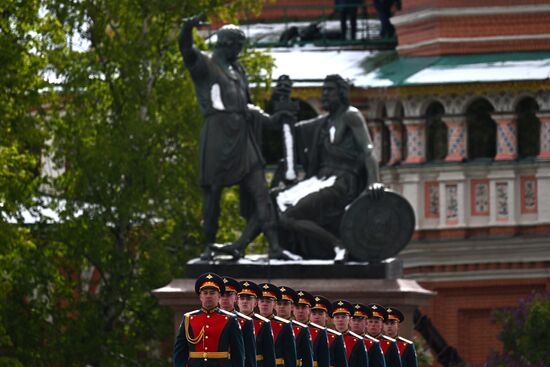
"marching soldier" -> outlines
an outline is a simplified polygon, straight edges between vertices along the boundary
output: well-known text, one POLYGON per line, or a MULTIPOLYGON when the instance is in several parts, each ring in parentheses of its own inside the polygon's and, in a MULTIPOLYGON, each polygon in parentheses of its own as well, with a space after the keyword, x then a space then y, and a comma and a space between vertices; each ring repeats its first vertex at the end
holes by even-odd
POLYGON ((385 360, 381 349, 379 340, 372 337, 366 333, 365 333, 367 313, 367 307, 362 304, 355 304, 354 307, 350 322, 350 329, 363 337, 369 360, 369 367, 385 367, 385 360))
POLYGON ((365 367, 369 366, 367 352, 362 336, 349 330, 349 325, 350 317, 352 313, 353 307, 348 301, 340 300, 333 303, 332 308, 333 306, 332 315, 335 329, 343 334, 347 353, 349 367, 365 367))
POLYGON ((396 341, 394 339, 382 334, 383 324, 387 316, 386 308, 374 303, 367 305, 367 319, 366 334, 380 341, 380 346, 384 355, 386 367, 401 367, 401 360, 396 341))
POLYGON ((218 306, 221 295, 225 289, 222 278, 214 273, 205 273, 198 278, 195 284, 195 290, 201 302, 201 308, 197 310, 186 313, 180 325, 174 348, 173 367, 244 367, 245 356, 243 339, 239 324, 234 314, 221 310, 218 306))
POLYGON ((311 310, 310 318, 311 322, 324 327, 327 333, 329 353, 329 366, 334 367, 348 367, 346 347, 342 333, 326 327, 327 322, 329 317, 332 313, 332 303, 326 297, 320 296, 314 296, 315 303, 311 310))
POLYGON ((258 306, 261 316, 265 317, 270 320, 273 333, 276 359, 276 365, 279 367, 297 367, 297 363, 296 344, 291 321, 275 315, 273 311, 275 306, 276 301, 282 298, 279 288, 272 284, 268 283, 259 284, 262 294, 258 302, 258 306))
POLYGON ((310 321, 311 308, 315 305, 315 299, 310 293, 299 289, 297 293, 299 298, 294 307, 294 314, 296 321, 307 325, 311 336, 311 340, 313 355, 313 363, 314 367, 329 367, 329 355, 328 340, 326 328, 318 324, 316 324, 310 321))
POLYGON ((401 357, 402 367, 417 367, 418 365, 415 347, 413 342, 400 336, 399 335, 400 324, 404 321, 404 315, 400 310, 394 307, 389 307, 386 309, 387 313, 387 317, 384 323, 384 333, 390 337, 396 339, 400 354, 401 357))
MULTIPOLYGON (((293 320, 292 322, 292 326, 295 338, 297 357, 297 367, 313 367, 313 354, 311 337, 308 326, 306 324, 293 320)), ((284 286, 279 288, 281 292, 281 298, 277 301, 276 308, 277 314, 278 316, 287 320, 292 320, 292 311, 294 306, 298 303, 299 297, 297 293, 292 289, 284 286)))
POLYGON ((254 312, 254 310, 258 302, 258 298, 262 295, 260 288, 256 283, 249 281, 240 282, 241 289, 238 294, 237 302, 241 313, 245 314, 253 319, 256 342, 256 363, 257 367, 276 367, 273 335, 270 320, 254 312))
POLYGON ((240 325, 243 337, 245 352, 245 367, 256 367, 256 341, 254 329, 254 324, 252 318, 236 310, 235 306, 237 299, 237 294, 241 291, 241 286, 238 281, 231 277, 227 276, 222 277, 224 283, 225 289, 221 296, 220 303, 220 308, 228 312, 230 312, 236 315, 240 325))

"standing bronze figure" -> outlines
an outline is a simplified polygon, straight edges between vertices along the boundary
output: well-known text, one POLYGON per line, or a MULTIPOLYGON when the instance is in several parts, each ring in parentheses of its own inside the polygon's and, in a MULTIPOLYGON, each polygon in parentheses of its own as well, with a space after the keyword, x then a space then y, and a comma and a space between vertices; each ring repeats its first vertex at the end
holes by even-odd
POLYGON ((246 195, 254 204, 250 216, 259 223, 269 244, 269 254, 271 258, 288 258, 279 246, 275 223, 275 214, 269 196, 263 168, 265 163, 253 130, 255 124, 274 123, 280 116, 270 116, 251 105, 246 73, 238 58, 245 41, 245 34, 234 25, 226 25, 217 32, 217 43, 210 57, 193 46, 193 29, 199 25, 201 16, 196 16, 186 20, 179 37, 179 46, 185 64, 191 75, 204 121, 200 137, 199 154, 200 154, 199 181, 204 193, 203 210, 203 231, 206 244, 200 259, 207 260, 212 257, 211 246, 215 243, 220 213, 220 201, 222 192, 225 187, 238 184, 246 195))

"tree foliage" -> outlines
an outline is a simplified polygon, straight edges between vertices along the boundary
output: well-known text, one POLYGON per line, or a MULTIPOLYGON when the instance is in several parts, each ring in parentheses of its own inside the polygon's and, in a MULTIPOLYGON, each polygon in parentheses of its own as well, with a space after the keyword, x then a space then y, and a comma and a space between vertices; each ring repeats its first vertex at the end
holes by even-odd
POLYGON ((499 337, 503 344, 503 351, 492 356, 489 361, 488 366, 493 367, 507 366, 514 367, 541 367, 550 365, 550 355, 548 345, 548 340, 550 340, 550 295, 534 294, 526 300, 521 300, 517 308, 509 310, 501 310, 495 313, 495 318, 498 323, 502 325, 502 330, 499 337))
MULTIPOLYGON (((184 274, 184 262, 201 251, 200 220, 201 195, 197 182, 198 141, 201 119, 190 78, 183 67, 176 40, 183 18, 203 11, 224 21, 234 21, 240 11, 260 10, 261 0, 220 1, 130 0, 111 1, 107 0, 6 0, 0 6, 0 63, 7 72, 0 75, 0 162, 0 198, 2 219, 0 225, 0 364, 34 366, 109 366, 168 365, 160 342, 172 336, 171 314, 159 306, 150 291, 184 274), (42 157, 49 157, 54 164, 49 176, 41 174, 42 157), (29 224, 28 213, 36 213, 29 224)), ((270 61, 251 53, 246 57, 252 80, 258 80, 259 73, 269 80, 270 61)), ((227 225, 221 228, 221 237, 233 235, 227 225)))

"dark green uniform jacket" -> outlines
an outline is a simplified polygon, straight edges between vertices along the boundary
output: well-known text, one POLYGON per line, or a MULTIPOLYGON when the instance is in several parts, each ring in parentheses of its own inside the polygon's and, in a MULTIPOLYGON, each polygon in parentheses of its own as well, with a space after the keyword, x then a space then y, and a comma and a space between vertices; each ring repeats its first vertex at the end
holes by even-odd
POLYGON ((385 361, 384 356, 381 349, 379 340, 368 335, 369 334, 364 334, 363 336, 369 360, 369 367, 385 367, 385 361))
POLYGON ((297 362, 298 367, 313 367, 313 354, 312 341, 310 333, 309 328, 306 324, 301 323, 293 319, 292 324, 296 342, 297 362))
POLYGON ((256 341, 254 329, 254 323, 252 318, 241 313, 237 311, 234 311, 240 324, 243 337, 245 352, 245 367, 256 367, 256 341))
POLYGON ((330 367, 348 367, 347 354, 346 348, 343 336, 342 334, 335 330, 327 328, 327 332, 329 347, 330 367))
POLYGON ((343 333, 348 359, 348 367, 369 367, 367 353, 363 339, 361 336, 355 333, 350 331, 343 333))
POLYGON ((256 313, 253 313, 248 316, 253 317, 256 340, 256 351, 257 355, 256 357, 257 367, 276 367, 275 358, 276 360, 274 344, 273 333, 270 320, 256 313))
POLYGON ((330 365, 329 349, 327 332, 326 328, 311 322, 307 325, 309 326, 310 333, 312 340, 314 367, 329 367, 330 365))
POLYGON ((398 336, 396 339, 398 348, 400 352, 402 367, 417 367, 418 365, 416 351, 413 342, 407 339, 398 336))
POLYGON ((386 363, 386 367, 401 367, 401 359, 396 341, 392 338, 388 337, 384 335, 381 335, 377 338, 380 340, 380 344, 386 363))
POLYGON ((276 365, 279 367, 297 367, 297 361, 296 344, 291 321, 272 315, 270 319, 273 332, 276 358, 276 365))

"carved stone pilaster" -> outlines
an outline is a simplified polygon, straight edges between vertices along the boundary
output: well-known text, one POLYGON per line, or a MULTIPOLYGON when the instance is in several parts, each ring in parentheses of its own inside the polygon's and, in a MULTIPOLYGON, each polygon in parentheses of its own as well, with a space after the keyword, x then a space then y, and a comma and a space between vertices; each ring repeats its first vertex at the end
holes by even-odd
POLYGON ((536 159, 543 160, 550 160, 550 113, 546 112, 547 113, 540 113, 537 115, 539 119, 541 124, 540 129, 540 152, 536 159))
POLYGON ((465 160, 467 157, 467 128, 465 118, 462 114, 455 116, 445 116, 443 119, 448 128, 447 135, 448 142, 447 147, 448 147, 446 161, 452 161, 459 162, 465 160))
POLYGON ((404 163, 421 163, 425 162, 426 158, 426 131, 425 120, 420 118, 406 118, 403 122, 406 128, 407 132, 407 157, 404 163))
POLYGON ((509 113, 500 113, 498 114, 493 114, 492 117, 495 121, 497 125, 497 154, 494 160, 513 160, 517 158, 517 128, 515 119, 513 114, 509 113))
POLYGON ((394 165, 400 163, 402 159, 402 151, 403 141, 402 126, 400 121, 396 119, 386 119, 384 122, 388 129, 390 133, 390 158, 387 165, 394 165))

